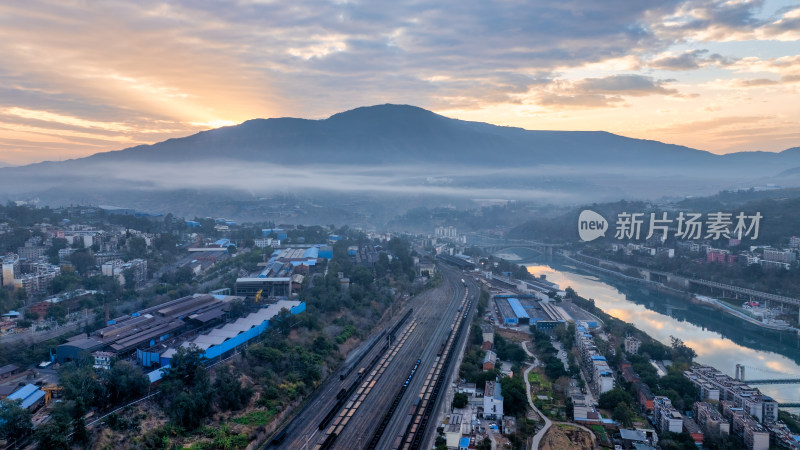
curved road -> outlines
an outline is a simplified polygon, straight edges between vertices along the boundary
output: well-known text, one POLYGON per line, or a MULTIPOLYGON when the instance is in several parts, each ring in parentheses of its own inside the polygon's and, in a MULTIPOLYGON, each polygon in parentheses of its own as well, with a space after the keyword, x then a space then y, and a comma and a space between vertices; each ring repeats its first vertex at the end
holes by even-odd
MULTIPOLYGON (((545 426, 535 435, 531 446, 531 450, 537 450, 539 447, 542 439, 554 422, 547 418, 541 411, 536 408, 532 400, 530 386, 528 378, 528 374, 535 365, 532 362, 524 372, 524 380, 527 392, 527 398, 530 406, 545 422, 545 426)), ((555 422, 557 424, 564 424, 576 427, 589 433, 591 437, 594 450, 598 448, 597 440, 593 432, 589 429, 579 424, 568 422, 555 422)), ((531 357, 535 358, 535 355, 530 352, 527 347, 527 341, 523 341, 521 345, 524 351, 531 357)))
MULTIPOLYGON (((531 450, 538 450, 541 440, 552 425, 552 421, 545 416, 533 403, 531 395, 531 389, 528 375, 531 369, 535 368, 535 363, 531 363, 525 371, 523 375, 526 388, 527 397, 529 405, 544 421, 545 423, 544 427, 535 434, 531 447, 531 450)), ((526 353, 531 357, 535 359, 535 355, 528 350, 527 345, 527 341, 522 341, 521 346, 526 353)))

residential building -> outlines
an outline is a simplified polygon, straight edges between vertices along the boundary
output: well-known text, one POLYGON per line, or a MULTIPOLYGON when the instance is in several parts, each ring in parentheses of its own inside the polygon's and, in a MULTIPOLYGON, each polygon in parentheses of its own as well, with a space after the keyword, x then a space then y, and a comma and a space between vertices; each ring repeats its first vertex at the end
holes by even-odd
POLYGON ((46 294, 49 292, 53 279, 61 273, 60 266, 52 265, 44 263, 37 263, 29 265, 32 272, 20 275, 14 281, 14 286, 25 290, 29 298, 46 294))
POLYGON ((653 411, 654 407, 654 403, 655 397, 648 385, 641 381, 637 381, 635 385, 635 389, 637 394, 637 398, 639 402, 645 410, 647 412, 653 411))
POLYGON ((93 368, 98 369, 109 370, 111 367, 111 362, 115 355, 111 352, 103 351, 97 351, 92 353, 94 359, 94 363, 93 368))
POLYGON ((497 357, 495 352, 489 349, 485 354, 482 367, 483 371, 487 371, 495 369, 496 364, 496 359, 497 357))
POLYGON ((458 233, 456 228, 452 226, 445 227, 441 226, 435 229, 435 236, 438 238, 447 238, 454 239, 458 238, 458 233))
POLYGON ((25 259, 30 261, 39 259, 45 256, 46 248, 43 246, 34 245, 30 245, 26 241, 26 245, 22 247, 18 247, 17 253, 20 259, 25 259))
POLYGON ((499 382, 487 381, 485 386, 483 402, 484 404, 484 412, 483 414, 484 418, 492 420, 501 420, 503 416, 503 399, 501 385, 499 382))
POLYGON ((576 328, 576 343, 581 353, 581 364, 593 389, 599 394, 609 391, 614 388, 614 383, 613 372, 607 363, 606 358, 598 353, 592 336, 583 325, 578 325, 576 328))
POLYGON ((253 240, 257 248, 276 247, 281 245, 281 241, 279 239, 269 238, 257 238, 253 240))
POLYGON ((494 337, 494 328, 490 325, 486 324, 481 326, 482 338, 483 342, 481 348, 486 351, 493 349, 494 337))
POLYGON ((693 414, 698 425, 703 433, 713 439, 724 437, 730 434, 730 421, 724 418, 714 405, 706 402, 695 402, 693 406, 693 414))
POLYGON ((768 450, 770 447, 770 435, 768 430, 763 426, 747 414, 743 413, 733 414, 733 432, 743 437, 746 449, 751 450, 768 450))
POLYGON ((14 286, 14 281, 21 275, 20 260, 18 255, 11 253, 5 256, 2 260, 2 282, 3 286, 14 286))
POLYGON ((759 263, 763 268, 768 269, 777 270, 781 269, 786 270, 790 270, 793 263, 782 262, 778 261, 774 261, 762 259, 759 263))
POLYGON ((121 259, 116 259, 104 263, 101 267, 102 275, 116 277, 120 284, 124 285, 128 282, 132 282, 135 285, 145 281, 147 276, 147 261, 142 259, 135 259, 124 263, 121 259), (126 276, 133 277, 127 281, 126 276))
POLYGON ((656 396, 654 400, 654 405, 653 414, 656 427, 660 433, 668 432, 679 433, 683 432, 683 417, 673 406, 669 398, 661 396, 656 396))
POLYGON ((625 338, 624 344, 625 352, 629 354, 637 354, 642 342, 638 339, 630 336, 625 338))
POLYGON ((684 417, 683 422, 683 431, 687 433, 691 436, 695 443, 698 447, 702 447, 704 439, 704 434, 700 428, 695 420, 691 418, 684 417))
POLYGON ((782 263, 788 263, 790 264, 795 262, 797 258, 795 251, 786 250, 768 249, 764 249, 763 254, 763 259, 782 263))
POLYGON ((683 374, 699 388, 703 399, 726 401, 731 402, 736 408, 740 408, 756 418, 761 423, 777 421, 778 403, 772 398, 762 394, 757 388, 750 387, 743 381, 735 379, 709 366, 696 366, 683 374))

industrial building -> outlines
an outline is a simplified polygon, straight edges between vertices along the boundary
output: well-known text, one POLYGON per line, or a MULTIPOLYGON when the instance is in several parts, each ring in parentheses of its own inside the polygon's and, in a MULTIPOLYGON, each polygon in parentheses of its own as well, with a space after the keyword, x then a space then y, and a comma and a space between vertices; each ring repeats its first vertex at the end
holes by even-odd
POLYGON ((324 246, 315 246, 306 248, 287 248, 274 251, 267 262, 263 264, 263 269, 247 277, 237 278, 235 285, 235 295, 247 297, 254 297, 260 294, 264 298, 290 298, 294 293, 298 292, 303 281, 303 276, 311 272, 320 259, 332 254, 332 250, 324 246))
MULTIPOLYGON (((74 336, 65 343, 58 346, 56 350, 56 362, 63 363, 75 359, 85 352, 108 351, 119 357, 144 349, 155 346, 157 342, 163 341, 179 334, 212 326, 223 320, 231 301, 242 297, 202 294, 184 297, 128 315, 116 318, 107 322, 107 326, 87 336, 84 332, 74 336)), ((143 362, 141 352, 137 352, 140 362, 143 362)))
POLYGON ((507 325, 530 325, 531 319, 525 309, 517 298, 511 298, 495 297, 495 302, 500 313, 500 319, 507 325))
MULTIPOLYGON (((235 321, 214 329, 180 345, 184 347, 196 347, 204 351, 205 358, 212 359, 220 357, 249 342, 263 334, 270 326, 270 321, 279 314, 282 309, 286 309, 292 314, 298 314, 305 311, 305 303, 291 300, 279 300, 279 301, 235 321)), ((177 352, 177 348, 171 348, 160 354, 160 367, 168 366, 173 355, 177 352)))
POLYGON ((20 407, 27 410, 34 411, 40 407, 44 402, 44 398, 46 393, 34 384, 27 384, 8 396, 7 399, 13 401, 18 400, 21 402, 20 407))
POLYGON ((531 319, 518 298, 505 298, 501 296, 495 296, 495 302, 499 310, 502 322, 507 325, 526 325, 530 324, 531 319))

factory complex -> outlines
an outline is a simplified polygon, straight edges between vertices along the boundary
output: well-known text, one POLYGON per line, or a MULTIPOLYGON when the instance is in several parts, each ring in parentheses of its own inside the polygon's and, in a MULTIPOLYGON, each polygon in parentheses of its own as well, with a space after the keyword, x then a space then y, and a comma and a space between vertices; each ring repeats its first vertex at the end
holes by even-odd
POLYGON ((248 315, 232 320, 230 313, 232 302, 242 302, 245 298, 237 296, 202 294, 194 294, 107 321, 107 326, 92 333, 82 333, 74 336, 56 348, 55 360, 59 363, 69 362, 87 353, 94 355, 96 365, 113 358, 135 358, 138 364, 146 368, 165 367, 178 348, 195 346, 204 351, 204 356, 209 359, 222 357, 231 351, 261 336, 270 326, 270 322, 284 309, 295 315, 305 310, 305 303, 295 300, 279 300, 265 305, 248 315))

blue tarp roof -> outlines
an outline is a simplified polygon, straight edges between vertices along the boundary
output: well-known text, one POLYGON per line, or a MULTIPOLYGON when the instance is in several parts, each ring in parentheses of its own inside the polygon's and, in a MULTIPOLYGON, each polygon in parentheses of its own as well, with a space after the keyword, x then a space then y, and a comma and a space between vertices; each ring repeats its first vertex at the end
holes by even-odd
POLYGON ((27 409, 43 397, 45 396, 45 392, 41 390, 35 385, 31 384, 28 384, 6 397, 10 400, 21 400, 21 408, 27 409))
POLYGON ((602 361, 606 361, 606 358, 603 356, 596 355, 591 357, 592 360, 602 361))
POLYGON ((13 400, 23 400, 34 392, 39 389, 36 385, 32 384, 28 384, 14 392, 8 396, 8 399, 13 400))
POLYGON ((518 299, 514 298, 508 298, 508 302, 517 318, 530 318, 528 314, 523 307, 518 299))
POLYGON ((470 442, 470 438, 468 437, 462 437, 459 442, 459 447, 461 448, 465 447, 469 447, 470 442))

